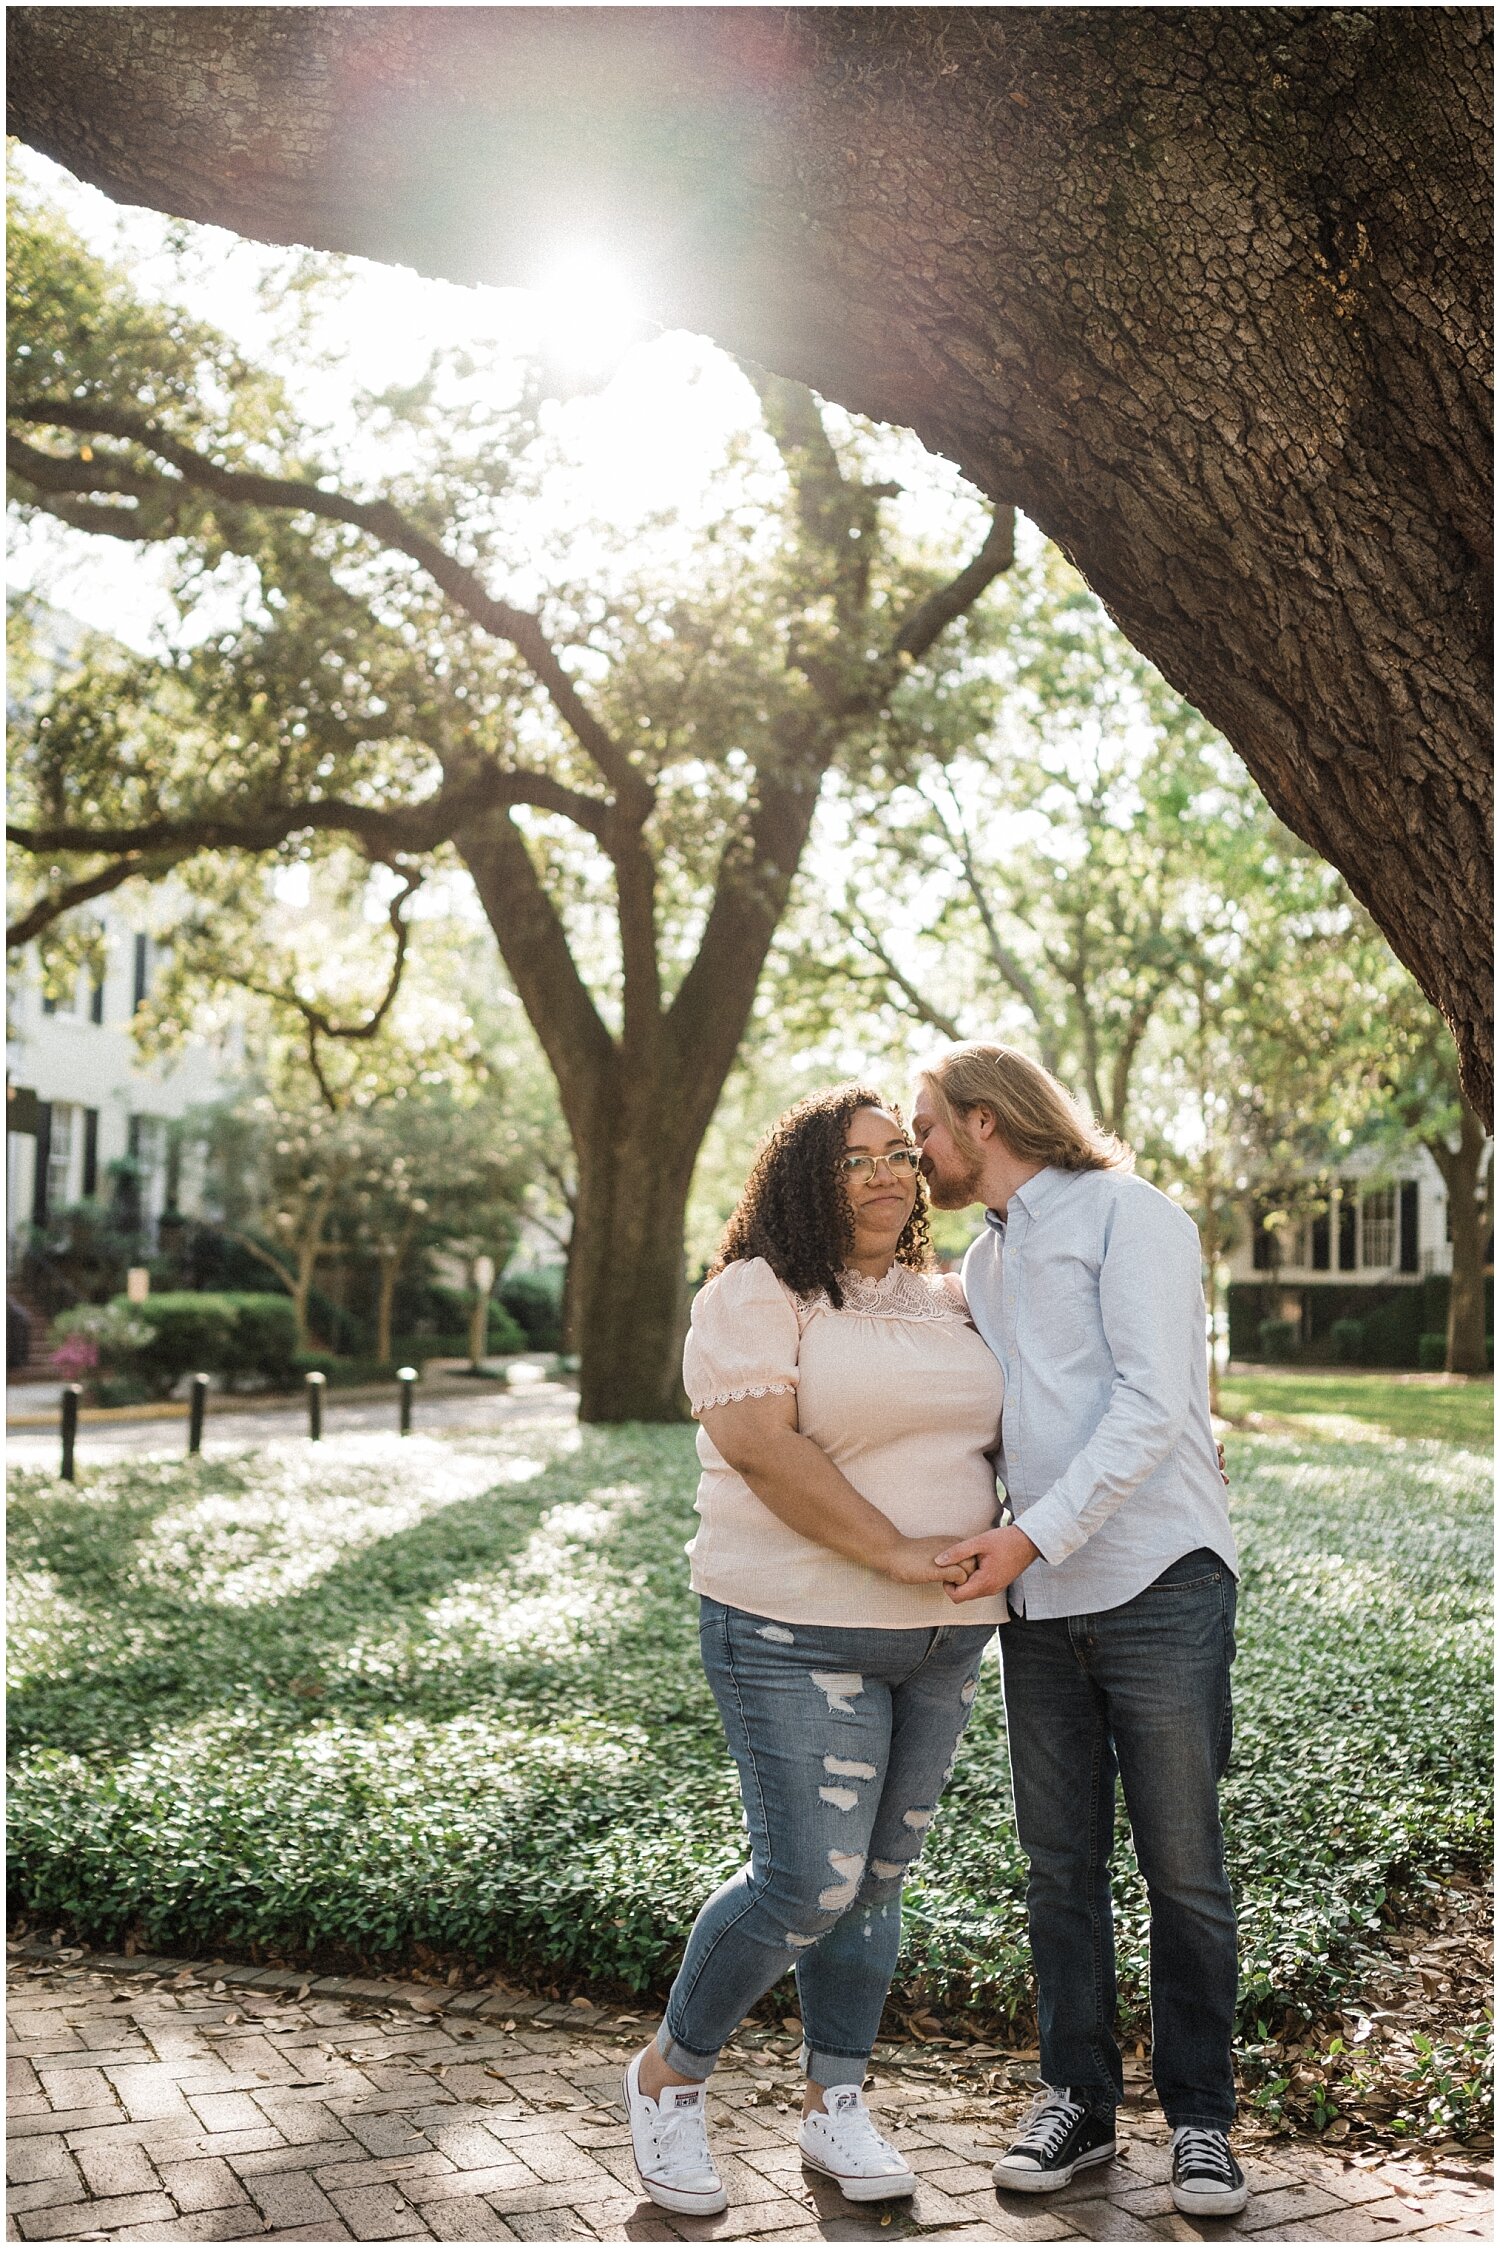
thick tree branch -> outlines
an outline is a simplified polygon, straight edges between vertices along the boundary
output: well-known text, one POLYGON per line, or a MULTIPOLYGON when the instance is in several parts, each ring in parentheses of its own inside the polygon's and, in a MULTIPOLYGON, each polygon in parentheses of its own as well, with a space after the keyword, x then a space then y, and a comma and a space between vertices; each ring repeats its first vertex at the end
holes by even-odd
POLYGON ((916 605, 908 614, 894 638, 892 655, 917 661, 929 651, 945 628, 972 606, 996 576, 1013 566, 1015 558, 1015 509, 1000 506, 993 517, 984 542, 972 560, 955 578, 916 605))
MULTIPOLYGON (((147 853, 176 860, 204 850, 269 851, 299 832, 346 832, 365 845, 374 860, 425 852, 450 839, 456 827, 483 808, 524 804, 565 817, 602 841, 608 828, 608 806, 554 781, 550 776, 487 765, 425 799, 406 806, 366 805, 338 797, 272 805, 238 813, 211 813, 106 828, 68 822, 36 827, 17 822, 6 829, 9 841, 37 855, 65 852, 105 852, 122 857, 147 853)), ((117 882, 143 869, 136 865, 116 877, 117 882)))
POLYGON ((189 854, 184 850, 150 854, 136 853, 119 860, 96 873, 41 896, 6 931, 6 950, 14 950, 33 940, 65 914, 95 898, 109 893, 136 877, 159 878, 189 854))
POLYGON ((589 708, 534 615, 491 596, 478 577, 386 501, 362 501, 305 479, 277 477, 224 467, 185 444, 144 415, 102 403, 42 397, 10 401, 9 418, 27 424, 109 436, 143 447, 174 468, 186 483, 230 504, 305 513, 354 527, 417 563, 446 596, 493 637, 510 641, 592 762, 613 790, 620 807, 642 822, 650 813, 653 789, 620 745, 589 708))
POLYGON ((566 928, 539 878, 523 837, 505 811, 482 812, 453 834, 453 842, 469 869, 509 973, 551 1065, 575 1145, 589 1145, 615 1056, 615 1045, 572 958, 566 928))

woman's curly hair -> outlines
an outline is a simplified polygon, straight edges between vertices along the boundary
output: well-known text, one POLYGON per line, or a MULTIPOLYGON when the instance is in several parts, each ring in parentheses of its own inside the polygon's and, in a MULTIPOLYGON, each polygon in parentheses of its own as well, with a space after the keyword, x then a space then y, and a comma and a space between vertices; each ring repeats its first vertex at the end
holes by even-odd
MULTIPOLYGON (((708 1277, 714 1277, 730 1263, 763 1256, 780 1280, 800 1296, 824 1291, 835 1310, 843 1306, 840 1278, 854 1244, 854 1222, 842 1170, 849 1121, 861 1109, 877 1109, 901 1119, 899 1110, 871 1087, 851 1082, 801 1099, 779 1120, 758 1148, 738 1205, 729 1221, 708 1277)), ((916 1202, 894 1252, 897 1261, 919 1271, 931 1262, 926 1185, 918 1173, 916 1202)))

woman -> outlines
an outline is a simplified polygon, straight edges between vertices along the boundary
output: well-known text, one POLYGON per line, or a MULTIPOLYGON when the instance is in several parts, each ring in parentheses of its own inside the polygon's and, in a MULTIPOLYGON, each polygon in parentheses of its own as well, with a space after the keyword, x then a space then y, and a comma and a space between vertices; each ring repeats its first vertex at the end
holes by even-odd
POLYGON ((712 1274, 695 1301, 683 1373, 700 1432, 699 1529, 690 1547, 704 1661, 739 1771, 751 1859, 699 1912, 656 2039, 631 2061, 624 2084, 637 2165, 650 2198, 672 2210, 709 2214, 727 2206, 705 2130, 705 2087, 720 2050, 758 1999, 795 1965, 805 2041, 802 2155, 857 2201, 910 2194, 916 2181, 902 2157, 875 2131, 860 2090, 898 1955, 901 1885, 929 1827, 975 1696, 982 1648, 1005 1611, 1001 1598, 952 1607, 944 1587, 967 1580, 968 1564, 939 1567, 934 1557, 956 1531, 990 1528, 997 1514, 993 1464, 1003 1392, 1000 1366, 967 1320, 960 1294, 930 1270, 924 1186, 900 1116, 868 1088, 850 1085, 799 1102, 762 1145, 712 1274))

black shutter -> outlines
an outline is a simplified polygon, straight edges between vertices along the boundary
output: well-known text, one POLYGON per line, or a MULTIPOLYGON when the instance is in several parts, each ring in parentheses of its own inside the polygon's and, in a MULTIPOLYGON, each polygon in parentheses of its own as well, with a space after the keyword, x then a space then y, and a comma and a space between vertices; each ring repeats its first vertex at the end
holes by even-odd
POLYGON ((1399 1270, 1415 1274, 1419 1269, 1419 1188, 1416 1180, 1401 1181, 1399 1203, 1399 1270))
POLYGON ((149 940, 145 934, 136 934, 134 941, 132 1013, 142 1005, 147 995, 148 979, 148 954, 149 940))
POLYGON ((83 1112, 84 1120, 84 1132, 81 1193, 84 1199, 92 1199, 96 1193, 98 1182, 98 1142, 99 1110, 87 1107, 83 1112))
POLYGON ((104 1020, 104 982, 102 976, 92 983, 89 1010, 89 1021, 94 1024, 102 1024, 104 1020))
POLYGON ((1357 1210, 1355 1193, 1347 1189, 1342 1195, 1339 1206, 1338 1249, 1339 1270, 1350 1271, 1357 1269, 1357 1210))
POLYGON ((1327 1209, 1313 1218, 1311 1229, 1311 1268, 1318 1271, 1328 1271, 1331 1267, 1331 1215, 1327 1209))
POLYGON ((48 1173, 49 1169, 52 1117, 52 1103, 39 1101, 37 1109, 37 1124, 35 1144, 35 1162, 32 1221, 37 1226, 45 1225, 48 1214, 48 1173))

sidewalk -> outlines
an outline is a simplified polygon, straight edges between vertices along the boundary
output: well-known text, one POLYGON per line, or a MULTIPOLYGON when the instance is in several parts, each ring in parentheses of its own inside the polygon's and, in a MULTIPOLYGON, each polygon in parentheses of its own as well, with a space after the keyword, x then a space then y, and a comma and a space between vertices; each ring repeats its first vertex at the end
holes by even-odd
MULTIPOLYGON (((521 1360, 509 1386, 472 1381, 445 1370, 417 1384, 413 1402, 413 1423, 416 1434, 486 1433, 518 1415, 570 1418, 577 1412, 577 1391, 572 1385, 545 1378, 539 1365, 521 1360)), ((146 1455, 176 1455, 186 1450, 187 1406, 168 1400, 158 1405, 110 1410, 85 1409, 80 1416, 76 1455, 80 1465, 146 1455)), ((307 1437, 307 1407, 303 1394, 225 1397, 216 1392, 209 1396, 203 1447, 205 1453, 307 1437)), ((12 1464, 55 1466, 59 1457, 59 1383, 11 1386, 7 1394, 6 1452, 12 1464)), ((393 1383, 376 1389, 326 1390, 322 1407, 325 1442, 346 1434, 398 1429, 398 1393, 393 1383)))
POLYGON ((988 2167, 1023 2105, 1020 2092, 989 2100, 960 2085, 935 2048, 908 2046, 876 2068, 871 2102, 921 2176, 915 2200, 858 2211, 799 2162, 794 2143, 797 2103, 793 2036, 759 2028, 736 2042, 716 2078, 710 2113, 732 2206, 717 2219, 670 2218, 639 2197, 619 2097, 620 2068, 646 2031, 640 2018, 583 2004, 553 2005, 496 1986, 464 1991, 392 1981, 309 1979, 288 1971, 61 1953, 18 1944, 11 1956, 9 2237, 36 2240, 672 2241, 1249 2239, 1277 2241, 1492 2238, 1490 2176, 1478 2167, 1343 2160, 1303 2142, 1248 2137, 1242 2151, 1254 2198, 1238 2222, 1184 2220, 1171 2209, 1161 2117, 1136 2100, 1124 2110, 1121 2158, 1043 2202, 995 2195, 988 2167))

